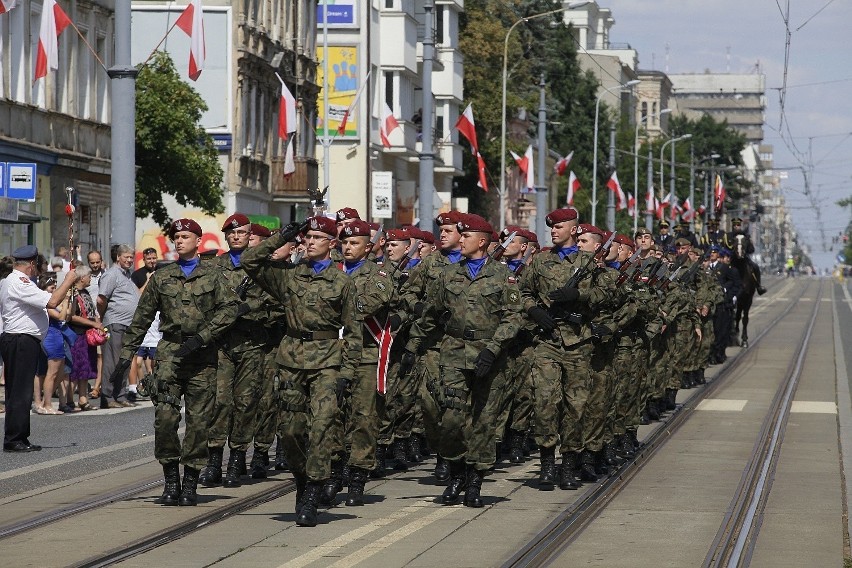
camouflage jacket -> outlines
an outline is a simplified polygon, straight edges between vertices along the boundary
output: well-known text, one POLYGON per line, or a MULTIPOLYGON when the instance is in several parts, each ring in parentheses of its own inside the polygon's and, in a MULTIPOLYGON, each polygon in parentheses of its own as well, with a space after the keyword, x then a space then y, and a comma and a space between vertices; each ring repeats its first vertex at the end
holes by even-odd
MULTIPOLYGON (((419 317, 415 314, 415 307, 418 303, 422 304, 424 314, 435 307, 434 298, 439 291, 436 283, 443 271, 452 265, 445 254, 438 252, 429 255, 410 271, 408 279, 401 287, 399 305, 407 313, 411 324, 419 317)), ((421 349, 436 348, 442 338, 439 330, 427 338, 423 338, 420 345, 421 349)))
POLYGON ((374 364, 378 362, 378 344, 371 333, 366 320, 374 318, 381 328, 385 326, 392 294, 392 284, 385 270, 372 261, 366 261, 350 275, 356 289, 357 317, 363 323, 363 349, 361 357, 361 364, 374 364))

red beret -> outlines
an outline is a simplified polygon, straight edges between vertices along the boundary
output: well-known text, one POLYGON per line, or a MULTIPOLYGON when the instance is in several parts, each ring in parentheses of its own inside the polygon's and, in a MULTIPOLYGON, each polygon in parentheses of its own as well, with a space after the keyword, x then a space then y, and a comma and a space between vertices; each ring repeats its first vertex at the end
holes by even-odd
POLYGON ((324 232, 330 236, 336 238, 338 233, 335 221, 329 218, 320 216, 310 217, 308 221, 308 230, 324 232))
POLYGON ((337 211, 336 215, 336 219, 338 222, 349 219, 360 219, 360 216, 357 210, 353 208, 346 207, 337 211))
POLYGON ((408 229, 396 228, 398 229, 391 229, 386 232, 386 241, 397 241, 410 240, 412 237, 410 230, 408 229))
POLYGON ((369 223, 370 229, 374 231, 378 231, 382 228, 380 224, 378 223, 369 223))
POLYGON ((453 210, 448 212, 439 214, 435 220, 437 225, 441 226, 446 225, 456 225, 461 219, 462 214, 457 211, 453 210))
POLYGON ((359 219, 355 219, 340 230, 340 239, 355 236, 365 236, 370 237, 371 233, 370 224, 365 221, 359 219))
POLYGON ((577 236, 584 234, 595 234, 601 236, 602 238, 605 237, 605 232, 593 225, 583 223, 585 224, 579 224, 576 232, 577 236))
POLYGON ((506 239, 513 232, 517 231, 517 236, 521 235, 522 228, 518 226, 514 225, 507 225, 500 233, 499 238, 502 240, 506 239))
POLYGON ((241 226, 250 225, 251 223, 247 216, 241 213, 235 213, 228 217, 223 225, 221 231, 226 232, 235 229, 241 226))
POLYGON ((625 245, 635 249, 635 245, 634 241, 627 236, 618 233, 614 239, 614 242, 625 245))
POLYGON ((429 231, 418 229, 418 238, 420 238, 422 242, 429 244, 435 244, 436 241, 435 236, 431 231, 429 231))
POLYGON ((578 219, 577 211, 572 208, 561 208, 553 211, 546 216, 546 223, 548 227, 552 227, 553 225, 567 221, 578 219))
POLYGON ((605 241, 610 240, 608 239, 612 236, 613 232, 608 230, 603 230, 602 232, 602 236, 604 240, 605 241))
POLYGON ((199 237, 202 237, 202 230, 200 224, 191 219, 184 218, 173 221, 169 230, 169 235, 172 239, 177 232, 186 231, 193 233, 199 237))
POLYGON ((498 236, 497 232, 492 230, 491 235, 491 240, 494 241, 499 241, 500 239, 499 234, 498 236))
POLYGON ((522 230, 517 234, 525 238, 530 242, 538 243, 537 233, 527 229, 520 229, 522 230))
POLYGON ((260 237, 267 238, 271 236, 271 232, 270 229, 262 225, 256 224, 251 224, 251 233, 255 235, 260 237))
POLYGON ((458 221, 457 226, 459 232, 463 232, 467 231, 488 233, 490 235, 494 232, 492 226, 483 217, 473 214, 466 214, 458 221))

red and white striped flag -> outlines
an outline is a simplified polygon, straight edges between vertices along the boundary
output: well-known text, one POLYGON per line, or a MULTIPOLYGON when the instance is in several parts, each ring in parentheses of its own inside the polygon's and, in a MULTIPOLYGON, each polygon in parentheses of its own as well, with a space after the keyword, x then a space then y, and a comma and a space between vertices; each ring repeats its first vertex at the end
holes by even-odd
POLYGON ((616 211, 617 211, 627 208, 627 200, 624 192, 618 180, 616 171, 615 173, 614 171, 607 183, 608 188, 616 194, 616 211))
POLYGON ((632 192, 628 192, 628 198, 627 203, 628 215, 631 217, 635 217, 637 214, 636 199, 632 192))
POLYGON ((190 38, 189 78, 195 81, 198 79, 204 67, 206 56, 206 50, 203 21, 203 11, 201 0, 190 0, 190 3, 180 15, 175 25, 187 34, 190 38))
POLYGON ((695 216, 695 211, 692 206, 690 202, 689 198, 686 198, 682 205, 682 213, 681 211, 682 220, 688 222, 692 220, 695 216))
POLYGON ((573 156, 573 150, 568 155, 563 157, 558 160, 554 166, 554 172, 559 176, 563 176, 573 156))
POLYGON ((484 160, 481 154, 477 151, 476 151, 478 178, 479 178, 478 185, 480 187, 487 192, 488 188, 486 174, 486 168, 484 160))
POLYGON ((337 129, 338 135, 344 135, 349 116, 356 106, 368 83, 371 72, 371 70, 365 78, 354 99, 344 114, 337 129))
POLYGON ((653 185, 648 188, 646 195, 646 213, 652 213, 656 211, 657 207, 657 201, 653 185))
POLYGON ((0 14, 7 12, 11 10, 16 6, 17 0, 0 0, 0 14))
POLYGON ((394 116, 391 109, 385 100, 383 104, 382 120, 380 126, 380 135, 383 145, 387 148, 393 147, 388 138, 392 131, 399 127, 399 123, 394 116))
POLYGON ((284 174, 284 178, 287 179, 296 171, 294 156, 294 148, 295 140, 291 139, 287 141, 287 146, 285 151, 284 174))
POLYGON ((470 142, 474 155, 478 154, 478 145, 474 119, 472 109, 472 104, 469 104, 464 111, 459 117, 455 126, 459 131, 470 142))
POLYGON ((657 200, 656 205, 656 217, 661 220, 665 218, 665 209, 670 205, 668 196, 661 200, 657 200))
POLYGON ((296 99, 290 91, 288 87, 283 82, 281 83, 282 93, 279 102, 278 131, 279 138, 286 138, 291 133, 297 131, 297 122, 296 99))
POLYGON ((510 151, 517 164, 519 169, 525 180, 525 193, 535 192, 534 173, 533 150, 531 145, 529 145, 523 157, 518 156, 516 153, 510 151))
POLYGON ((721 211, 724 205, 726 197, 726 192, 720 175, 717 174, 714 187, 715 208, 717 212, 721 211))
POLYGON ((54 0, 45 0, 41 17, 40 31, 35 69, 34 82, 47 75, 49 69, 58 70, 58 37, 71 22, 69 17, 54 0))
POLYGON ((574 202, 574 196, 577 191, 581 188, 581 185, 573 170, 571 170, 569 176, 567 195, 567 205, 572 206, 574 202))

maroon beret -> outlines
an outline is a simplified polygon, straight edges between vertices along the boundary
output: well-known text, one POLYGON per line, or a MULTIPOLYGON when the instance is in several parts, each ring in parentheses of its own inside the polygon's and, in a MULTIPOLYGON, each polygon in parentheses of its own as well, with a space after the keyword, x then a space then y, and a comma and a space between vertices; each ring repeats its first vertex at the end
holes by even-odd
POLYGON ((169 235, 172 239, 177 232, 186 231, 193 233, 199 237, 202 237, 202 230, 200 224, 191 219, 184 218, 173 221, 169 230, 169 235))
POLYGON ((436 241, 435 236, 431 231, 429 231, 418 229, 418 234, 419 234, 418 238, 420 238, 422 242, 429 244, 435 244, 436 241))
POLYGON ((413 237, 409 229, 399 228, 391 229, 386 232, 386 241, 400 241, 409 240, 413 237))
POLYGON ((338 233, 335 221, 327 217, 316 216, 310 218, 308 221, 308 230, 324 232, 330 236, 336 238, 338 233))
POLYGON ((371 233, 370 224, 365 221, 359 219, 355 219, 340 230, 340 238, 343 238, 357 236, 365 236, 370 237, 371 233))
POLYGON ((498 241, 500 240, 499 236, 496 231, 493 231, 492 229, 491 236, 491 240, 494 241, 498 241))
POLYGON ((530 242, 538 243, 538 238, 536 233, 530 230, 526 229, 521 229, 517 235, 521 236, 525 238, 530 242))
POLYGON ((553 211, 546 216, 546 223, 549 228, 556 224, 577 219, 578 215, 576 210, 572 208, 562 208, 553 211))
POLYGON ((599 228, 593 225, 584 223, 578 225, 576 232, 577 236, 584 234, 595 234, 602 237, 605 237, 605 233, 599 228))
POLYGON ((267 238, 271 236, 271 232, 270 229, 262 225, 256 224, 251 224, 251 233, 255 235, 263 238, 267 238))
POLYGON ((360 216, 357 210, 353 208, 346 207, 337 211, 336 215, 336 219, 338 222, 349 219, 360 219, 360 216))
POLYGON ((235 229, 241 226, 250 225, 251 223, 247 216, 241 213, 235 213, 228 217, 223 225, 221 231, 226 232, 235 229))
POLYGON ((446 225, 456 225, 461 219, 462 214, 457 211, 453 210, 448 212, 439 214, 435 220, 437 225, 441 226, 446 225))
POLYGON ((378 223, 369 223, 370 229, 374 231, 378 231, 383 227, 378 223))
POLYGON ((617 234, 615 238, 614 237, 614 242, 628 246, 635 249, 635 245, 634 241, 627 236, 622 234, 617 234))
POLYGON ((515 225, 507 225, 500 233, 499 238, 502 240, 506 239, 513 232, 517 231, 517 236, 521 236, 521 231, 524 230, 520 227, 515 225))
POLYGON ((464 214, 457 224, 458 232, 463 232, 467 231, 488 233, 490 235, 494 232, 490 223, 480 216, 473 214, 464 214))

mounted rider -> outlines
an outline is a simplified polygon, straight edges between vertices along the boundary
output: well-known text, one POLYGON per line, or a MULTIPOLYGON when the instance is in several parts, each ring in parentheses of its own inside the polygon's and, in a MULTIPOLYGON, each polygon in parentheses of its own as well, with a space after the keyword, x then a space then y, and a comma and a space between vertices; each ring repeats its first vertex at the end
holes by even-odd
POLYGON ((754 253, 755 249, 748 233, 743 230, 742 225, 742 219, 738 218, 733 218, 731 222, 732 230, 724 236, 724 246, 732 251, 736 254, 741 251, 742 256, 751 267, 758 294, 762 295, 766 292, 766 288, 762 286, 760 267, 748 256, 754 253))

